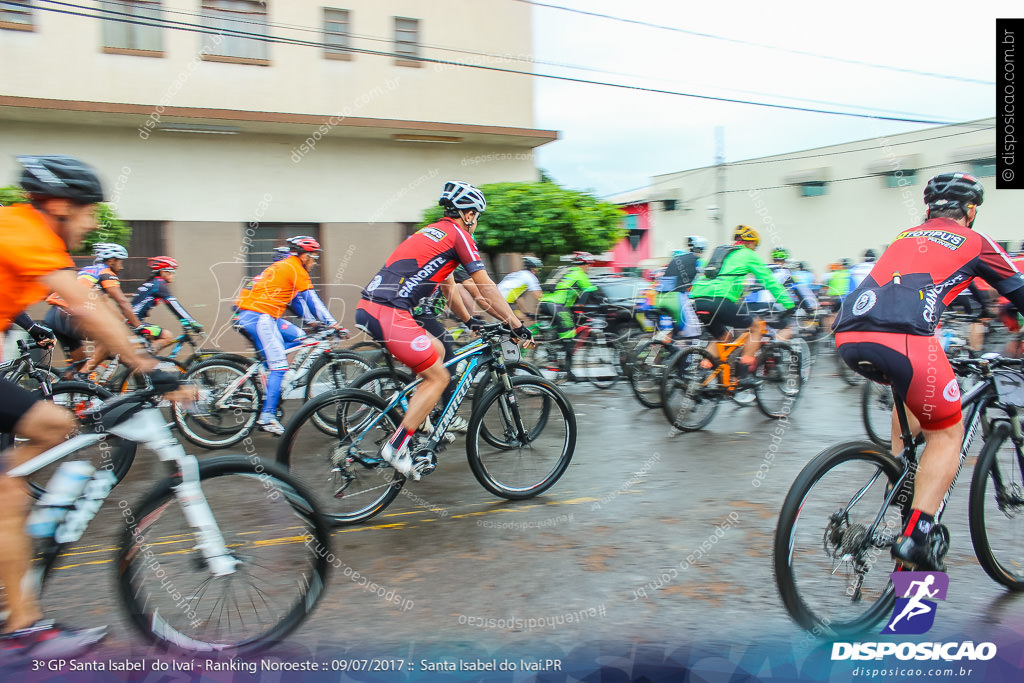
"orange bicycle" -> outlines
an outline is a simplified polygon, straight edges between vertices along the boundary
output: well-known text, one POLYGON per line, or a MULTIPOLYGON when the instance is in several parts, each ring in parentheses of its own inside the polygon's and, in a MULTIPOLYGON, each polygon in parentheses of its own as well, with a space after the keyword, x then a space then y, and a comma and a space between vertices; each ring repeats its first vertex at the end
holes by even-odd
POLYGON ((753 391, 758 407, 768 418, 779 419, 791 412, 800 394, 803 376, 803 354, 787 342, 775 340, 770 329, 759 319, 762 342, 756 354, 756 367, 750 387, 740 387, 737 377, 738 350, 742 349, 749 337, 749 330, 730 342, 712 342, 716 347, 718 357, 702 347, 689 347, 672 358, 666 366, 661 385, 662 408, 671 425, 681 431, 692 431, 702 429, 711 421, 723 399, 730 399, 742 405, 750 403, 744 397, 748 388, 753 391))

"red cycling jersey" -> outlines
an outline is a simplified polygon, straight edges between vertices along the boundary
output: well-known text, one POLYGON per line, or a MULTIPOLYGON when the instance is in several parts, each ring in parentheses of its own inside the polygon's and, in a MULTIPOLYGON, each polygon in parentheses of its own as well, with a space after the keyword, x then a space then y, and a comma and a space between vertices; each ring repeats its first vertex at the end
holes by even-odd
POLYGON ((362 299, 386 306, 410 311, 449 277, 458 265, 463 265, 469 274, 482 270, 484 266, 473 238, 448 217, 421 229, 402 242, 390 256, 383 267, 362 292, 362 299))
POLYGON ((916 335, 932 335, 946 306, 976 277, 982 278, 1020 307, 1024 302, 1024 277, 1001 247, 985 234, 968 228, 949 218, 934 218, 915 228, 901 232, 887 249, 861 284, 847 296, 833 326, 835 332, 858 331, 888 332, 916 335))

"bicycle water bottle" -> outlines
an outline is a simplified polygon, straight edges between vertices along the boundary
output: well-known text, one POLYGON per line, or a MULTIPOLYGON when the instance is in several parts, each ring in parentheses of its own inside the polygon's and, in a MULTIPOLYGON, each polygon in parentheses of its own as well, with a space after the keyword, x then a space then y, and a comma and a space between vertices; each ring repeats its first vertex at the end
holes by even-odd
POLYGON ((27 520, 27 532, 31 537, 44 538, 51 536, 68 511, 82 492, 95 471, 95 467, 87 461, 67 461, 61 463, 47 484, 45 492, 33 508, 27 520))

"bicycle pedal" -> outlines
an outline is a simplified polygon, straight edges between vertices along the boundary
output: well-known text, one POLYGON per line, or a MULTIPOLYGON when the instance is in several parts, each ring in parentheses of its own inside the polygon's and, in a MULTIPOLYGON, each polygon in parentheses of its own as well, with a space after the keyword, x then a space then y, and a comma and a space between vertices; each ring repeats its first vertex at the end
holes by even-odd
POLYGON ((437 464, 437 460, 435 452, 425 449, 416 451, 412 455, 414 469, 422 476, 432 473, 436 468, 437 464))

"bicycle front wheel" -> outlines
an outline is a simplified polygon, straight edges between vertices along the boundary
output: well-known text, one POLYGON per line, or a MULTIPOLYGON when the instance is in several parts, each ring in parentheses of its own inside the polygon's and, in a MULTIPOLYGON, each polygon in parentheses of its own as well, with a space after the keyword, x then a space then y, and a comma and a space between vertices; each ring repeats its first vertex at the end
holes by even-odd
POLYGON ((893 397, 891 387, 872 381, 863 383, 861 406, 863 422, 867 433, 872 442, 884 449, 891 449, 893 397))
POLYGON ((574 372, 578 375, 583 377, 598 389, 610 389, 618 380, 620 375, 619 360, 619 353, 616 347, 609 343, 603 332, 599 332, 591 335, 576 354, 574 360, 574 372))
POLYGON ((694 347, 685 350, 673 357, 666 366, 661 383, 661 403, 664 414, 673 427, 681 431, 693 431, 701 429, 710 423, 718 409, 721 398, 717 388, 712 385, 715 381, 714 374, 717 361, 708 351, 699 347, 694 347))
POLYGON ((680 350, 671 344, 651 339, 646 340, 636 347, 630 355, 627 374, 634 395, 641 404, 648 408, 656 408, 661 407, 661 381, 668 361, 680 350))
POLYGON ((969 518, 972 540, 979 562, 991 578, 1014 591, 1024 591, 1024 518, 1020 517, 1024 509, 1024 443, 1014 439, 1010 425, 1000 421, 986 440, 973 474, 969 503, 969 518))
POLYGON ((484 488, 497 496, 513 500, 530 498, 544 492, 557 482, 567 469, 574 453, 577 435, 575 414, 566 396, 551 382, 533 376, 525 375, 511 378, 514 401, 500 385, 492 388, 473 409, 466 437, 468 461, 474 475, 484 488), (485 438, 485 429, 490 438, 485 438))
POLYGON ((303 405, 287 426, 278 445, 276 457, 278 462, 307 482, 322 502, 324 515, 336 526, 355 524, 370 519, 386 508, 398 495, 406 479, 379 456, 379 452, 385 441, 391 437, 403 420, 396 408, 385 412, 388 402, 372 393, 350 389, 343 389, 322 394, 303 405), (327 426, 326 431, 320 427, 321 422, 327 426))
POLYGON ((279 465, 244 456, 220 456, 199 463, 201 488, 231 557, 237 563, 233 572, 222 576, 214 575, 199 548, 199 536, 189 523, 174 488, 181 480, 176 476, 163 481, 139 504, 126 510, 128 525, 121 541, 118 578, 120 597, 135 628, 152 642, 170 649, 190 653, 228 651, 243 653, 269 646, 286 637, 307 617, 323 594, 331 555, 328 528, 308 490, 279 465))
POLYGON ((801 471, 786 497, 780 515, 774 543, 774 567, 777 585, 783 602, 790 616, 808 631, 844 636, 860 632, 881 620, 893 608, 894 596, 889 574, 894 565, 889 559, 892 543, 901 535, 902 523, 900 508, 892 506, 883 509, 887 485, 898 480, 903 471, 897 461, 865 441, 835 446, 819 454, 801 471), (878 525, 872 526, 880 511, 884 513, 878 525))
POLYGON ((332 351, 321 356, 310 370, 305 390, 305 399, 309 400, 328 391, 348 387, 354 379, 375 367, 365 357, 358 353, 342 351, 332 351))
POLYGON ((763 345, 759 353, 755 375, 760 382, 756 387, 755 392, 758 408, 769 418, 778 419, 790 414, 799 396, 802 384, 802 361, 801 354, 785 343, 774 342, 763 345))

